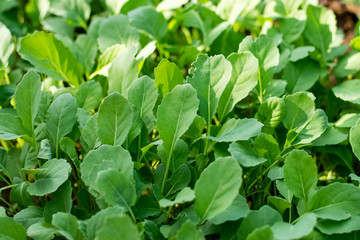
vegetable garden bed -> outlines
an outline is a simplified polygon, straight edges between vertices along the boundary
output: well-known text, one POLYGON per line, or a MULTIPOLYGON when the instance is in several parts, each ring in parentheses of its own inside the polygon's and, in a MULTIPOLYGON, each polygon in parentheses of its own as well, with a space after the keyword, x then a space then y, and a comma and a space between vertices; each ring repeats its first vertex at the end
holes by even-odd
POLYGON ((133 0, 123 1, 101 0, 33 0, 27 1, 1 0, 0 9, 0 239, 127 239, 236 239, 240 240, 341 239, 360 239, 360 79, 360 23, 356 24, 350 44, 344 44, 344 32, 337 28, 335 14, 313 0, 198 0, 133 0))

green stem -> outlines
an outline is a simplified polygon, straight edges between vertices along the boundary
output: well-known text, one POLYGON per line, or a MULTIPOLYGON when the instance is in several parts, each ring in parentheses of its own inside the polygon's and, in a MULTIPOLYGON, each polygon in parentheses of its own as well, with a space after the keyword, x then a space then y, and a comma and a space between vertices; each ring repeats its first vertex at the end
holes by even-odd
POLYGON ((172 209, 173 206, 171 206, 167 212, 165 220, 165 224, 167 224, 169 219, 170 213, 172 209))
POLYGON ((249 185, 248 189, 249 189, 255 185, 258 180, 258 178, 263 176, 265 174, 274 166, 280 161, 278 160, 277 160, 272 164, 268 167, 268 168, 263 171, 261 176, 259 176, 249 185))
POLYGON ((0 188, 0 192, 4 190, 18 186, 18 184, 13 184, 11 185, 10 185, 0 188))
POLYGON ((260 69, 258 66, 258 72, 259 88, 259 92, 260 96, 259 94, 260 99, 259 100, 262 105, 263 101, 263 91, 261 78, 260 69))
POLYGON ((166 168, 162 184, 161 191, 163 195, 164 193, 166 182, 168 175, 170 166, 170 162, 172 157, 173 151, 173 147, 172 145, 170 151, 167 161, 166 168))

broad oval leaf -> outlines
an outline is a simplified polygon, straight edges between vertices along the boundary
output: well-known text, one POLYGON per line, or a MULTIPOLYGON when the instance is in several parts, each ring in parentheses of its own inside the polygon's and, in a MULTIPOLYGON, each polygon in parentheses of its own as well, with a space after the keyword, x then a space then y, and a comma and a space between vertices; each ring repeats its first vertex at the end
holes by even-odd
POLYGON ((296 196, 300 198, 304 199, 306 207, 309 200, 309 193, 314 190, 317 183, 317 168, 314 161, 312 157, 303 150, 294 150, 286 157, 284 167, 283 166, 284 172, 284 178, 286 185, 291 192, 296 196))
POLYGON ((15 139, 24 135, 28 133, 28 131, 23 127, 21 119, 16 115, 8 113, 3 113, 5 112, 0 111, 0 138, 4 140, 10 140, 15 139))
POLYGON ((78 89, 75 96, 77 103, 78 107, 85 109, 85 110, 89 111, 96 108, 99 104, 101 100, 102 96, 102 89, 101 85, 97 82, 96 82, 92 80, 81 84, 78 89))
POLYGON ((132 180, 131 180, 122 172, 120 172, 115 169, 109 169, 98 172, 96 182, 96 184, 101 194, 104 198, 107 203, 111 205, 118 205, 122 207, 126 210, 129 211, 131 207, 135 204, 136 197, 135 186, 132 180))
POLYGON ((355 186, 351 184, 343 183, 333 183, 324 187, 315 193, 310 202, 310 206, 309 211, 315 213, 317 217, 324 219, 338 220, 337 221, 346 219, 352 216, 360 214, 360 205, 358 204, 360 200, 360 189, 355 186))
POLYGON ((115 146, 103 145, 95 150, 91 150, 86 156, 80 166, 82 174, 82 179, 87 186, 92 188, 98 190, 96 183, 96 178, 98 173, 103 170, 110 169, 114 169, 126 174, 128 179, 133 179, 133 163, 131 159, 130 153, 124 149, 120 146, 115 146))
POLYGON ((214 162, 212 163, 203 171, 195 185, 195 209, 197 214, 200 218, 201 222, 205 220, 210 219, 223 212, 229 207, 237 195, 242 182, 242 169, 233 157, 228 157, 224 158, 219 158, 214 162))
POLYGON ((345 101, 348 101, 356 104, 360 104, 360 90, 359 92, 360 86, 360 80, 356 79, 352 80, 350 80, 342 83, 334 87, 332 90, 335 96, 345 101))
POLYGON ((175 147, 177 140, 184 134, 191 124, 196 115, 198 108, 199 102, 196 96, 196 90, 188 84, 184 84, 175 87, 170 93, 166 95, 158 109, 158 114, 157 125, 160 137, 163 141, 163 145, 168 156, 171 155, 175 147))
POLYGON ((222 94, 230 79, 231 75, 231 70, 232 68, 230 62, 227 61, 224 56, 220 55, 209 57, 206 55, 199 55, 194 63, 192 63, 192 67, 189 71, 193 73, 193 77, 187 79, 188 83, 190 83, 197 91, 197 95, 200 102, 199 107, 199 112, 202 117, 206 120, 207 124, 210 124, 218 106, 218 102, 222 94))
POLYGON ((82 81, 83 68, 77 61, 68 48, 65 47, 61 41, 55 38, 53 34, 49 34, 44 32, 36 32, 21 39, 20 44, 19 53, 23 58, 31 63, 41 72, 56 80, 65 81, 77 87, 82 81))
POLYGON ((46 121, 46 128, 49 135, 53 141, 56 148, 56 153, 58 156, 58 146, 61 139, 62 138, 72 131, 73 127, 77 120, 76 114, 77 112, 77 107, 76 100, 71 94, 67 93, 60 96, 53 101, 49 108, 46 121))
POLYGON ((127 100, 123 97, 117 92, 114 92, 106 97, 99 107, 98 115, 96 119, 97 127, 97 135, 99 139, 103 144, 116 145, 121 145, 124 141, 130 129, 132 121, 132 115, 133 115, 131 107, 127 100))
POLYGON ((167 21, 165 19, 162 13, 156 11, 153 7, 144 6, 135 9, 129 12, 128 15, 130 19, 132 24, 137 28, 146 32, 156 39, 160 41, 161 37, 165 35, 168 29, 167 21))
POLYGON ((219 99, 219 103, 217 109, 218 116, 221 122, 226 116, 234 107, 237 103, 246 97, 253 88, 257 85, 258 69, 258 62, 256 58, 249 52, 243 52, 239 53, 233 53, 226 59, 231 63, 232 69, 230 81, 227 84, 219 99))
POLYGON ((98 42, 100 51, 104 52, 108 48, 116 44, 123 44, 128 47, 133 44, 138 45, 139 35, 135 27, 130 26, 129 20, 127 16, 120 14, 122 15, 112 16, 102 21, 100 26, 98 30, 98 42))
POLYGON ((27 239, 26 232, 25 228, 19 223, 18 223, 12 218, 6 216, 4 217, 0 217, 0 223, 1 221, 0 228, 0 237, 4 239, 5 240, 15 239, 18 240, 25 240, 27 239))
POLYGON ((136 226, 132 221, 129 216, 125 215, 116 215, 118 216, 113 216, 109 217, 106 219, 104 225, 97 231, 96 235, 96 239, 101 240, 113 240, 124 239, 139 240, 141 239, 140 234, 136 226))
POLYGON ((68 178, 68 176, 71 170, 71 166, 63 159, 53 159, 48 161, 36 170, 41 170, 35 174, 35 181, 28 186, 27 190, 31 195, 40 196, 44 196, 45 194, 49 194, 56 191, 68 178))
POLYGON ((34 70, 30 70, 30 71, 26 73, 20 83, 19 83, 15 92, 15 102, 16 110, 23 123, 23 125, 29 132, 33 132, 34 126, 34 121, 38 111, 41 98, 41 85, 40 76, 34 70))
POLYGON ((158 65, 154 70, 155 76, 155 81, 159 95, 163 98, 164 98, 167 93, 172 91, 177 85, 181 85, 184 81, 182 72, 181 71, 176 64, 171 62, 168 60, 164 58, 165 59, 162 59, 158 65))

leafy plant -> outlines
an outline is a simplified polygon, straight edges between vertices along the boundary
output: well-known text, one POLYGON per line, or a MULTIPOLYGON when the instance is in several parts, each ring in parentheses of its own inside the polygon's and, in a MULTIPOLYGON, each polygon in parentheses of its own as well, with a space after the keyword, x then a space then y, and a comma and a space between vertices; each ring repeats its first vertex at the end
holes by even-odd
POLYGON ((358 28, 350 45, 343 44, 343 32, 336 28, 335 14, 312 1, 260 0, 183 1, 134 0, 122 1, 100 0, 34 0, 23 2, 8 0, 0 2, 0 227, 0 236, 4 239, 203 239, 304 239, 357 239, 360 235, 360 176, 360 97, 358 28))

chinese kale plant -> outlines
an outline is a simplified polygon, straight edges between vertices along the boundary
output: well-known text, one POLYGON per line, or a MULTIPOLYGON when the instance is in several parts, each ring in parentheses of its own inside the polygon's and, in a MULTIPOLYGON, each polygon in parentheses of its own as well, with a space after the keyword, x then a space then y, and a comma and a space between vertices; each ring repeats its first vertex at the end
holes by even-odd
POLYGON ((360 79, 360 46, 359 23, 350 46, 343 43, 344 33, 336 27, 335 14, 313 0, 214 0, 210 1, 168 0, 134 0, 122 1, 100 0, 32 0, 28 1, 4 0, 0 3, 0 219, 0 239, 27 239, 127 239, 186 239, 291 240, 360 239, 360 79))

